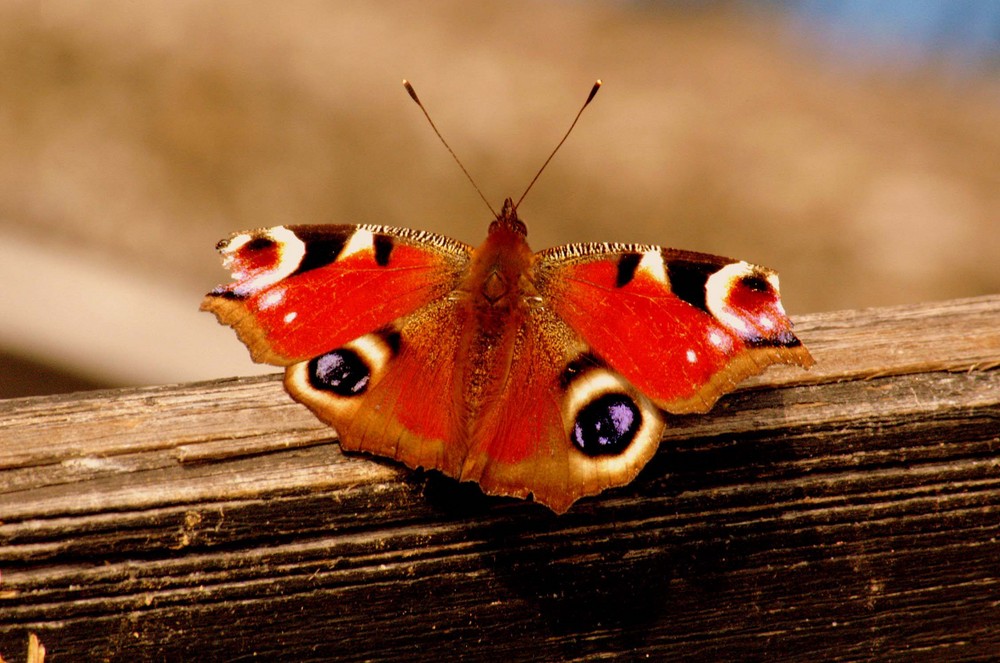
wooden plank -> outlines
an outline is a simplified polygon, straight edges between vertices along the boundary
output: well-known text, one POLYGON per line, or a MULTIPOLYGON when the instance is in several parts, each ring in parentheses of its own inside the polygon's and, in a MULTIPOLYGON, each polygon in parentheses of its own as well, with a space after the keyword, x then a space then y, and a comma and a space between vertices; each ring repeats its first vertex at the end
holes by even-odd
POLYGON ((592 659, 618 653, 662 659, 756 659, 989 658, 1000 645, 1000 296, 917 306, 802 317, 797 329, 818 360, 814 370, 774 369, 723 400, 709 416, 673 417, 658 455, 632 485, 583 501, 562 517, 528 502, 484 497, 471 485, 339 453, 332 433, 286 397, 274 377, 0 401, 0 654, 18 662, 29 632, 39 633, 51 660, 432 659, 459 654, 468 659, 592 659))

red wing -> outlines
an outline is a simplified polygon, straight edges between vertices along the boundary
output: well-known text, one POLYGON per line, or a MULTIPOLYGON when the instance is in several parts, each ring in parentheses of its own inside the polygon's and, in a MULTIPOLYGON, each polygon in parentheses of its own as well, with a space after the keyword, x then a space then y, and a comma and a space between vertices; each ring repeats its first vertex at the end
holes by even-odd
POLYGON ((283 226, 237 234, 217 246, 235 281, 208 293, 200 308, 214 313, 222 324, 231 325, 250 350, 255 361, 284 365, 317 356, 412 312, 452 291, 459 283, 470 259, 471 247, 442 236, 416 231, 376 226, 331 225, 327 226, 283 226))
POLYGON ((792 332, 792 325, 781 306, 777 275, 767 269, 711 255, 636 245, 581 244, 555 248, 537 254, 535 278, 542 300, 591 346, 593 351, 663 409, 677 413, 707 411, 721 395, 733 389, 739 381, 777 362, 810 366, 813 359, 792 332))
POLYGON ((524 497, 531 493, 534 499, 560 514, 579 498, 630 482, 656 452, 665 423, 653 403, 595 356, 585 342, 547 307, 534 306, 513 330, 511 359, 505 373, 480 398, 483 404, 470 436, 470 445, 460 477, 478 482, 487 493, 524 497))
POLYGON ((285 382, 288 391, 338 431, 342 448, 396 458, 410 466, 437 469, 456 479, 477 481, 487 494, 525 497, 529 494, 559 513, 566 510, 576 499, 630 481, 656 450, 664 424, 655 406, 621 378, 592 359, 584 343, 544 307, 513 320, 498 341, 502 351, 469 357, 478 328, 467 299, 449 298, 433 303, 379 331, 362 337, 326 355, 287 367, 285 382), (599 427, 618 427, 609 433, 599 427))
POLYGON ((351 451, 365 451, 399 460, 410 466, 440 469, 455 477, 468 447, 461 415, 464 410, 457 359, 462 338, 460 331, 467 322, 465 310, 450 299, 441 299, 428 305, 388 327, 353 340, 342 347, 310 360, 291 365, 286 369, 285 387, 293 397, 307 406, 321 419, 336 428, 342 448, 351 451))

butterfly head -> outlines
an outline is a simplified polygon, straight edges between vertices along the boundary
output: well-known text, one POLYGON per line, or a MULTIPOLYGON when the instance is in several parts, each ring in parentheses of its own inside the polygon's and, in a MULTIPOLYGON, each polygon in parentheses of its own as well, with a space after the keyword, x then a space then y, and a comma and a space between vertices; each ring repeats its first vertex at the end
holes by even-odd
POLYGON ((526 237, 527 233, 526 225, 518 218, 516 206, 511 198, 507 198, 501 210, 489 227, 489 233, 492 234, 500 231, 513 232, 522 237, 526 237))

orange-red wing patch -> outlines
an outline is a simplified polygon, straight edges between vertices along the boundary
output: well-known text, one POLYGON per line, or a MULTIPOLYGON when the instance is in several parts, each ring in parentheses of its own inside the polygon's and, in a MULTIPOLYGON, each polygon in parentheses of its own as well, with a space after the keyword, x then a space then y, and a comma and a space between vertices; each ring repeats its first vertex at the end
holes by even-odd
MULTIPOLYGON (((584 245, 543 252, 539 268, 540 290, 545 302, 591 346, 593 350, 659 406, 671 412, 706 412, 720 395, 732 389, 737 382, 775 363, 811 364, 811 359, 791 332, 791 324, 781 308, 776 288, 761 278, 772 294, 750 293, 742 282, 763 269, 707 255, 700 291, 682 300, 671 287, 671 252, 653 247, 629 247, 631 251, 587 251, 584 245), (712 282, 712 275, 728 269, 727 265, 734 265, 732 283, 712 282), (750 312, 733 309, 731 305, 752 302, 758 310, 750 312), (764 329, 755 321, 763 311, 768 314, 764 329), (546 258, 552 253, 563 260, 546 258)), ((678 251, 686 266, 702 255, 678 251)))
POLYGON ((462 414, 465 410, 456 363, 461 337, 459 332, 467 322, 467 309, 446 299, 430 304, 395 322, 390 333, 398 336, 380 352, 364 353, 364 347, 383 343, 378 335, 370 335, 348 344, 346 348, 361 353, 370 371, 370 378, 361 392, 347 396, 320 389, 310 379, 308 360, 286 368, 286 386, 293 397, 307 405, 319 417, 337 430, 342 448, 353 451, 364 451, 397 459, 412 467, 440 469, 453 476, 460 470, 467 445, 462 414))
POLYGON ((201 308, 214 312, 221 322, 234 327, 257 361, 287 364, 319 355, 405 315, 447 294, 459 284, 472 248, 441 236, 393 228, 344 226, 292 227, 281 227, 239 234, 219 246, 236 281, 207 294, 201 308))
POLYGON ((488 493, 525 497, 531 493, 535 500, 563 513, 577 499, 630 481, 656 451, 664 423, 651 403, 618 375, 599 366, 592 366, 576 375, 568 372, 576 359, 588 355, 589 349, 580 337, 546 307, 533 308, 515 329, 510 363, 486 393, 470 436, 470 445, 461 474, 461 479, 477 481, 488 493), (622 393, 633 405, 637 419, 629 443, 615 455, 590 455, 574 444, 572 440, 580 410, 603 392, 622 393))

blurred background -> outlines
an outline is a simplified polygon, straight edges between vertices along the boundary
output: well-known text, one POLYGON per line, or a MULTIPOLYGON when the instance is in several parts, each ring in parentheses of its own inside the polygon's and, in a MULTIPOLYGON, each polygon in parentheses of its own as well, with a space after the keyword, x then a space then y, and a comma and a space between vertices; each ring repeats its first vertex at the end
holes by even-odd
POLYGON ((495 206, 521 192, 567 126, 597 77, 606 85, 520 210, 535 249, 579 241, 646 242, 733 256, 779 269, 786 308, 794 314, 1000 293, 1000 3, 985 0, 718 2, 527 1, 319 2, 5 0, 0 11, 0 397, 124 385, 159 384, 277 370, 253 365, 232 332, 197 310, 203 293, 226 279, 213 246, 233 231, 289 223, 371 223, 422 228, 478 245, 491 217, 399 85, 410 78, 442 131, 495 206))

